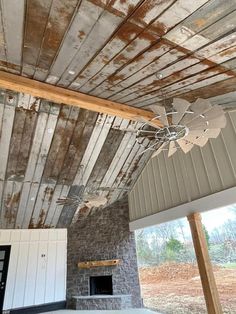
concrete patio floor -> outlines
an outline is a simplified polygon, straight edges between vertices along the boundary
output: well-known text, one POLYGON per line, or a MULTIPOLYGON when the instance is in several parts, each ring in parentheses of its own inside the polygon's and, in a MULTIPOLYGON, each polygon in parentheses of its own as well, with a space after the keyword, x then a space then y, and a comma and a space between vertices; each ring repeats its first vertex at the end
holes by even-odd
POLYGON ((132 309, 128 310, 101 310, 103 311, 88 310, 82 311, 84 310, 61 310, 49 312, 46 313, 50 314, 73 314, 71 313, 78 314, 104 314, 126 314, 162 314, 160 313, 154 312, 150 310, 146 309, 132 309))

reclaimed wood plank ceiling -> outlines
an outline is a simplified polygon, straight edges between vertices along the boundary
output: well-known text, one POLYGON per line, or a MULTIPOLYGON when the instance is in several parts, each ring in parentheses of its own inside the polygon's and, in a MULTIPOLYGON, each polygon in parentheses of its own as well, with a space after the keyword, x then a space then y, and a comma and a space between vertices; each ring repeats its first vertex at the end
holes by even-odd
MULTIPOLYGON (((213 102, 231 106, 235 104, 236 64, 236 0, 228 0, 69 0, 0 0, 0 69, 9 72, 102 98, 111 100, 137 107, 141 107, 163 100, 163 93, 167 99, 177 96, 192 101, 198 97, 212 98, 213 102), (158 79, 157 73, 163 77, 158 79)), ((143 148, 136 143, 134 135, 121 131, 128 127, 133 128, 136 123, 114 117, 35 98, 29 95, 2 90, 0 96, 0 172, 1 228, 24 228, 63 227, 69 226, 76 212, 67 206, 57 206, 56 199, 75 192, 81 183, 95 190, 104 187, 111 189, 103 192, 111 202, 124 196, 137 177, 150 154, 139 155, 143 148)))

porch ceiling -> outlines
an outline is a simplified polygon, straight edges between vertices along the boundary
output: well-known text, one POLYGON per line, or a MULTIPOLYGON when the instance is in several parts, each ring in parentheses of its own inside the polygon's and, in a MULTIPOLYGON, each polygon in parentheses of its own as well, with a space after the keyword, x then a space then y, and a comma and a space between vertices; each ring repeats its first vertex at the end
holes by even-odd
MULTIPOLYGON (((232 107, 235 103, 236 89, 236 0, 109 0, 19 0, 1 0, 0 5, 0 70, 9 72, 102 98, 111 100, 137 107, 141 107, 163 100, 163 93, 166 99, 176 96, 192 101, 198 97, 211 98, 212 102, 232 107)), ((129 127, 133 128, 135 123, 127 120, 34 98, 29 95, 1 90, 0 125, 1 130, 0 147, 0 180, 1 220, 2 228, 64 227, 70 224, 75 212, 71 208, 56 206, 56 200, 60 197, 72 192, 82 183, 95 190, 101 187, 109 188, 104 193, 108 198, 110 203, 126 195, 128 189, 136 179, 150 154, 138 155, 142 148, 135 143, 134 135, 121 131, 129 127)))

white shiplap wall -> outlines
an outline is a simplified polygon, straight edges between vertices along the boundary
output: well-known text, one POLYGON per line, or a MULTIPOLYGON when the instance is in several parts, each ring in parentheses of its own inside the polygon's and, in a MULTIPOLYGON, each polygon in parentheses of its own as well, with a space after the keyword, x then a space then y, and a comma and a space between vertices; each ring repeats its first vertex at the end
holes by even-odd
POLYGON ((65 300, 66 290, 66 268, 67 246, 67 229, 39 229, 37 230, 0 230, 0 245, 11 245, 11 251, 7 282, 4 303, 4 310, 24 307, 53 302, 61 301, 65 300))
POLYGON ((158 213, 162 213, 178 206, 189 203, 202 198, 236 186, 236 110, 226 114, 227 118, 227 124, 220 134, 217 139, 212 139, 202 148, 195 146, 189 153, 185 154, 179 149, 172 157, 168 158, 166 151, 162 153, 148 162, 129 194, 130 220, 133 222, 138 220, 158 213))

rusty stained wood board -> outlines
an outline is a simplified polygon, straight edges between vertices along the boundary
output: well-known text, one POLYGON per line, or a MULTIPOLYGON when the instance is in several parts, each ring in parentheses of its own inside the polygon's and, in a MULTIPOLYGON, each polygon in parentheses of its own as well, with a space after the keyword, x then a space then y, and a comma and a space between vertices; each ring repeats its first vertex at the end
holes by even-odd
POLYGON ((236 2, 232 0, 196 0, 192 2, 185 0, 80 0, 29 0, 13 1, 2 0, 0 4, 0 69, 88 94, 140 107, 160 99, 162 88, 167 98, 188 92, 187 97, 195 96, 198 90, 206 86, 210 97, 218 96, 222 90, 216 90, 211 86, 216 83, 223 84, 223 88, 228 85, 228 92, 234 92, 230 79, 235 77, 236 37, 236 2), (164 77, 160 81, 156 76, 157 71, 164 77))
POLYGON ((0 199, 1 203, 0 210, 0 228, 41 228, 68 227, 74 218, 84 219, 90 212, 88 208, 82 207, 78 217, 75 208, 56 204, 58 199, 76 193, 81 185, 85 186, 91 195, 98 194, 106 196, 109 204, 119 197, 122 192, 122 197, 126 195, 129 188, 144 165, 143 159, 147 160, 148 155, 137 156, 138 152, 145 150, 135 143, 135 133, 123 131, 128 127, 132 130, 137 126, 137 122, 122 119, 117 117, 101 114, 75 107, 51 103, 45 100, 37 99, 29 95, 4 90, 0 90, 0 199))
MULTIPOLYGON (((163 100, 163 93, 167 99, 177 96, 193 102, 197 97, 210 98, 213 102, 229 107, 235 106, 236 94, 236 4, 235 0, 101 0, 0 0, 0 70, 16 74, 90 95, 138 107, 142 107, 163 100), (163 75, 161 80, 157 77, 157 73, 163 75)), ((0 156, 0 174, 1 228, 33 228, 69 226, 76 212, 70 208, 57 206, 56 199, 76 192, 76 188, 83 180, 89 188, 99 189, 102 185, 111 189, 102 193, 112 202, 126 195, 128 189, 136 179, 150 155, 146 154, 142 156, 138 154, 141 149, 130 134, 126 134, 120 129, 135 126, 132 122, 115 117, 98 114, 82 109, 58 105, 27 95, 2 91, 0 110, 0 125, 1 131, 0 150, 5 152, 0 156)))

